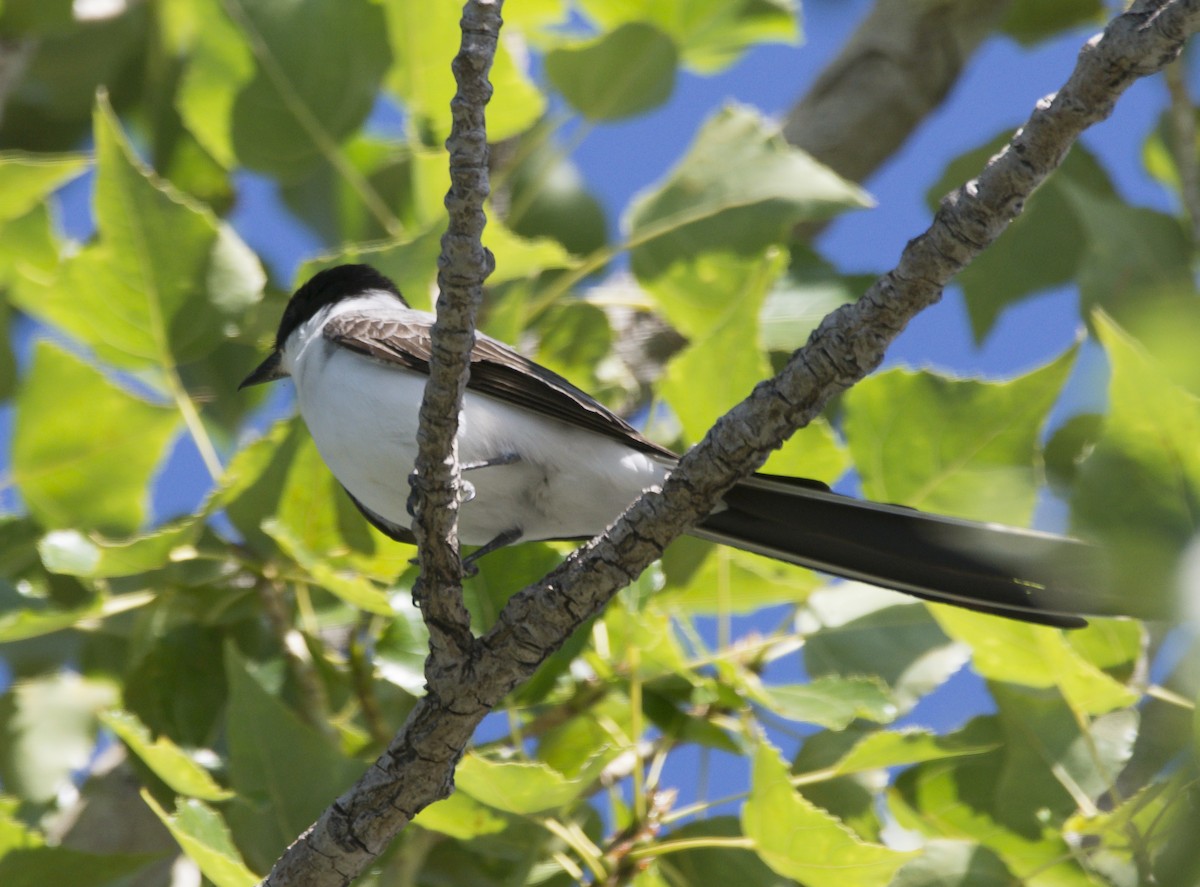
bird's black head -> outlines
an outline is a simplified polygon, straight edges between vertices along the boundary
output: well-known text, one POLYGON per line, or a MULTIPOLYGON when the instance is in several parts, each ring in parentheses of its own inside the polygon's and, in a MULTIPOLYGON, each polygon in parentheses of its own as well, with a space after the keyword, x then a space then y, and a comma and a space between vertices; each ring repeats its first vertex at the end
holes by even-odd
POLYGON ((325 307, 346 299, 372 291, 391 293, 401 303, 407 305, 393 282, 371 266, 363 264, 345 264, 320 271, 300 287, 291 297, 281 319, 272 353, 239 385, 239 389, 272 381, 281 377, 280 363, 282 350, 291 333, 325 307))
POLYGON ((298 288, 291 298, 282 316, 275 342, 276 351, 282 349, 289 335, 324 307, 369 291, 382 291, 394 294, 400 301, 404 301, 397 288, 391 280, 371 266, 364 264, 344 264, 320 271, 298 288))

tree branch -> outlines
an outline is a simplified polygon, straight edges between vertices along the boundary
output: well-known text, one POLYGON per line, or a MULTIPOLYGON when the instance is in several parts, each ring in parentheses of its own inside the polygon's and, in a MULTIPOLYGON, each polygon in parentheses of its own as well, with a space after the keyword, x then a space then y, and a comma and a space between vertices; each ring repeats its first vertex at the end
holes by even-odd
POLYGON ((667 544, 712 509, 725 489, 757 468, 786 437, 817 415, 830 397, 855 383, 878 365, 888 344, 917 312, 937 300, 948 281, 1001 233, 1036 187, 1058 165, 1082 130, 1109 115, 1119 95, 1136 79, 1159 70, 1177 55, 1186 37, 1200 28, 1200 0, 1141 0, 1084 47, 1069 81, 1057 95, 1043 100, 1004 151, 991 160, 980 176, 946 197, 930 228, 906 246, 897 268, 878 280, 859 301, 829 315, 779 375, 758 385, 748 399, 730 411, 684 459, 663 487, 642 496, 608 531, 575 553, 544 579, 524 589, 508 602, 493 629, 476 645, 457 673, 458 686, 422 698, 385 754, 283 855, 266 884, 346 885, 375 858, 422 807, 444 796, 456 761, 480 720, 569 636, 571 632, 660 555, 667 544))
MULTIPOLYGON (((412 478, 411 505, 422 571, 413 592, 430 632, 430 655, 426 665, 427 692, 438 696, 442 686, 455 687, 459 666, 469 657, 474 641, 462 595, 462 571, 457 534, 457 516, 462 487, 457 460, 456 436, 475 332, 475 316, 482 297, 483 282, 494 268, 494 258, 480 243, 486 220, 482 206, 489 193, 487 140, 484 110, 493 90, 487 78, 494 57, 500 28, 502 0, 469 0, 463 9, 461 48, 451 64, 459 88, 451 103, 452 127, 446 146, 450 156, 451 187, 445 199, 449 220, 439 259, 437 318, 433 327, 430 372, 421 407, 418 435, 419 452, 412 478)), ((446 779, 445 794, 450 792, 450 779, 446 779)))
POLYGON ((964 0, 914 3, 910 0, 878 0, 833 61, 826 66, 808 92, 789 111, 782 130, 788 142, 808 152, 846 178, 861 182, 888 159, 928 114, 937 108, 956 82, 964 66, 981 43, 995 31, 1013 0, 964 0))

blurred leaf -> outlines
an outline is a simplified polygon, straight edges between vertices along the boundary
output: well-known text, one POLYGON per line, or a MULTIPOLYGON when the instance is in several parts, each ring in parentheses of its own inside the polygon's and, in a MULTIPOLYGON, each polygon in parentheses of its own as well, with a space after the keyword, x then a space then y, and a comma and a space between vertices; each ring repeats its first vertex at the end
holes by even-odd
POLYGON ((762 346, 770 351, 791 352, 803 346, 824 317, 843 305, 856 301, 875 279, 875 275, 847 275, 839 273, 802 244, 792 244, 787 272, 777 279, 768 294, 760 314, 762 346))
MULTIPOLYGON (((255 73, 232 102, 231 133, 233 149, 242 164, 285 181, 295 181, 312 170, 322 159, 328 160, 336 145, 360 127, 367 118, 384 75, 391 61, 383 9, 367 0, 297 0, 286 4, 259 3, 231 0, 222 4, 254 55, 255 73)), ((242 59, 235 63, 237 74, 242 75, 242 59)))
POLYGON ((292 460, 308 435, 299 419, 279 421, 262 437, 242 448, 232 459, 226 469, 223 490, 217 494, 217 504, 224 506, 225 513, 241 535, 245 545, 264 556, 275 552, 277 548, 272 539, 262 531, 262 522, 277 512, 292 460))
POLYGON ((1034 0, 1017 0, 1009 6, 1002 25, 1003 31, 1023 44, 1032 44, 1056 35, 1065 30, 1086 24, 1097 25, 1105 20, 1106 9, 1101 0, 1058 0, 1050 4, 1034 0))
POLYGON ((115 884, 129 883, 129 878, 160 858, 158 854, 114 853, 88 853, 66 847, 42 846, 17 848, 0 854, 0 882, 7 887, 45 887, 49 885, 70 885, 74 887, 111 887, 115 884))
POLYGON ((817 724, 831 730, 842 730, 853 721, 860 718, 880 723, 888 723, 900 714, 888 689, 878 679, 863 677, 841 677, 829 675, 814 679, 804 684, 763 686, 760 701, 769 705, 771 711, 787 719, 817 724))
POLYGON ((587 786, 580 780, 570 779, 541 762, 508 762, 492 761, 473 753, 465 755, 456 770, 455 779, 458 788, 471 797, 491 807, 511 813, 525 815, 560 809, 572 804, 587 786))
POLYGON ((128 534, 141 526, 146 516, 149 483, 180 423, 176 412, 145 402, 116 387, 90 367, 51 343, 42 340, 35 347, 32 365, 17 398, 12 461, 13 476, 28 507, 48 527, 95 529, 128 534), (87 434, 78 433, 79 417, 87 417, 87 434))
POLYGON ((757 254, 770 245, 787 241, 798 222, 821 220, 846 209, 873 205, 869 195, 797 149, 787 146, 777 128, 746 107, 728 106, 704 123, 687 154, 660 185, 634 199, 627 220, 634 272, 645 284, 663 274, 675 261, 721 250, 745 256, 757 254))
POLYGON ((978 741, 972 736, 961 733, 953 733, 944 736, 917 728, 905 728, 898 731, 875 730, 862 737, 833 767, 840 775, 874 769, 889 768, 929 761, 934 761, 980 754, 997 748, 999 743, 978 741))
POLYGON ((106 578, 134 575, 163 567, 177 555, 185 553, 200 533, 202 525, 193 518, 187 518, 143 535, 119 541, 109 540, 70 529, 52 531, 38 542, 38 551, 47 571, 90 578, 106 578))
MULTIPOLYGON (((45 152, 77 151, 87 135, 97 91, 107 90, 117 107, 125 108, 140 99, 147 89, 146 52, 153 20, 149 5, 130 2, 117 10, 120 14, 87 21, 71 20, 64 28, 55 27, 37 39, 34 55, 19 77, 19 87, 8 96, 0 134, 0 143, 11 149, 45 152)), ((40 0, 19 0, 23 8, 47 6, 40 0)), ((50 0, 61 9, 62 0, 50 0)), ((5 17, 12 3, 5 4, 5 17)))
MULTIPOLYGON (((225 634, 220 628, 206 625, 196 615, 187 620, 172 612, 170 597, 162 596, 156 606, 140 614, 139 628, 146 636, 136 645, 133 660, 125 664, 123 705, 155 734, 168 737, 178 745, 189 747, 210 747, 217 742, 217 728, 224 711, 228 691, 221 655, 225 634)), ((227 599, 221 599, 221 606, 228 606, 227 599)))
POLYGON ((0 16, 0 32, 8 36, 45 36, 70 30, 75 23, 72 12, 73 0, 7 0, 1 8, 4 12, 0 16))
POLYGON ((234 843, 228 828, 217 811, 195 799, 177 799, 175 814, 168 814, 147 791, 143 790, 142 797, 169 830, 185 854, 195 863, 207 880, 219 887, 246 887, 258 883, 258 877, 246 867, 234 843))
POLYGON ((677 59, 675 46, 670 37, 651 25, 631 21, 595 39, 553 49, 545 56, 546 77, 571 105, 585 117, 594 121, 610 121, 643 113, 667 101, 673 90, 677 59))
POLYGON ((1047 479, 1053 489, 1060 492, 1070 489, 1078 474, 1079 468, 1101 434, 1103 426, 1103 416, 1095 413, 1087 413, 1073 416, 1056 429, 1045 445, 1043 455, 1047 479))
POLYGON ((1200 399, 1175 385, 1151 355, 1106 317, 1099 315, 1094 322, 1112 368, 1108 395, 1110 405, 1102 436, 1081 466, 1072 502, 1073 529, 1101 541, 1115 571, 1111 603, 1134 615, 1161 616, 1173 609, 1176 598, 1184 607, 1196 585, 1194 577, 1176 575, 1176 567, 1197 531, 1195 503, 1200 495, 1200 456, 1194 442, 1200 438, 1200 399))
POLYGON ((728 839, 742 836, 738 821, 732 817, 711 817, 689 823, 664 835, 661 840, 666 844, 687 841, 690 847, 658 857, 658 865, 663 871, 671 887, 709 887, 716 884, 735 884, 739 887, 787 887, 792 881, 776 874, 750 849, 732 848, 716 845, 704 846, 705 838, 728 839))
POLYGON ((464 792, 456 792, 445 799, 437 801, 420 811, 412 821, 414 825, 460 840, 466 841, 479 836, 503 831, 508 825, 507 821, 471 798, 464 792))
POLYGON ((225 14, 221 0, 192 0, 195 20, 188 36, 192 39, 187 66, 181 78, 176 100, 181 117, 197 140, 216 161, 226 168, 232 168, 237 162, 232 139, 232 126, 234 103, 237 95, 251 80, 255 74, 254 57, 246 40, 225 14))
POLYGON ((496 271, 487 279, 492 287, 508 281, 533 276, 548 270, 573 267, 576 263, 558 242, 548 237, 540 237, 533 239, 517 236, 502 222, 491 221, 484 230, 483 244, 492 251, 496 260, 496 271))
POLYGON ((804 650, 805 669, 813 677, 844 674, 880 677, 893 691, 893 700, 902 713, 958 671, 968 658, 966 647, 949 640, 923 606, 892 592, 853 583, 839 583, 809 596, 807 604, 821 628, 809 631, 804 650))
POLYGON ((758 345, 758 312, 768 288, 782 270, 785 257, 778 252, 768 259, 757 256, 748 260, 722 255, 719 262, 714 255, 674 264, 652 287, 653 295, 672 324, 691 340, 688 347, 671 359, 657 389, 682 425, 686 442, 699 441, 719 416, 748 396, 755 385, 770 374, 765 354, 758 345), (696 391, 704 391, 704 397, 696 397, 696 391))
POLYGON ((266 691, 248 671, 246 663, 231 646, 226 646, 225 661, 230 690, 226 727, 229 745, 229 776, 238 796, 226 810, 226 816, 243 849, 250 856, 250 848, 269 862, 321 813, 331 800, 339 796, 361 776, 366 764, 344 757, 331 741, 303 723, 280 700, 266 691))
POLYGON ((13 684, 0 700, 0 776, 7 791, 35 804, 49 803, 71 782, 72 774, 88 764, 95 745, 98 713, 115 703, 118 689, 109 683, 88 680, 77 675, 66 672, 13 684))
POLYGON ((516 161, 509 173, 507 183, 512 192, 503 221, 515 232, 527 238, 554 238, 575 256, 589 255, 605 246, 608 239, 607 223, 604 207, 591 191, 579 170, 552 137, 549 124, 544 123, 517 141, 514 150, 516 161))
POLYGON ((54 190, 82 173, 88 164, 88 157, 76 154, 56 155, 5 152, 0 154, 0 221, 10 221, 28 213, 44 202, 54 190))
MULTIPOLYGON (((450 102, 456 90, 450 63, 461 41, 460 20, 463 6, 455 0, 384 0, 389 36, 396 60, 388 73, 386 87, 404 102, 407 111, 417 122, 426 144, 441 144, 450 132, 450 102)), ((489 76, 496 98, 487 108, 488 137, 495 142, 514 137, 534 124, 544 111, 546 100, 518 60, 520 53, 510 50, 503 32, 489 76)), ((512 16, 505 10, 505 21, 512 16)))
POLYGON ((1134 710, 1119 711, 1091 720, 1081 719, 1078 712, 1071 710, 1070 701, 1053 692, 1037 691, 1009 684, 993 683, 990 687, 998 705, 1000 726, 1007 739, 1003 766, 997 778, 994 811, 998 820, 1027 837, 1038 836, 1047 825, 1057 827, 1083 803, 1094 802, 1113 788, 1118 774, 1129 758, 1137 731, 1138 717, 1134 710))
POLYGON ((126 370, 174 373, 177 364, 209 354, 225 337, 223 312, 239 316, 256 298, 264 277, 256 259, 227 226, 221 226, 209 210, 196 205, 152 174, 136 156, 111 108, 102 99, 95 114, 97 165, 95 212, 101 241, 90 245, 64 264, 60 275, 36 287, 32 282, 18 290, 20 307, 82 341, 102 359, 126 370), (229 284, 234 277, 241 282, 236 289, 229 284))
POLYGON ((364 611, 390 616, 392 611, 388 595, 365 576, 348 568, 339 569, 305 546, 304 541, 296 536, 293 530, 273 518, 263 523, 264 530, 296 564, 307 571, 314 582, 351 605, 364 611))
POLYGON ((210 774, 178 746, 165 737, 152 738, 144 724, 132 713, 118 709, 100 713, 100 720, 160 779, 177 794, 209 801, 220 801, 232 797, 233 793, 217 784, 210 774))
POLYGON ((764 43, 798 43, 800 38, 796 4, 787 0, 689 0, 685 2, 662 2, 649 4, 633 0, 583 0, 581 5, 585 13, 608 31, 629 21, 647 21, 670 36, 679 47, 685 64, 699 73, 712 74, 726 68, 753 46, 764 43))
MULTIPOLYGON (((1012 739, 1001 733, 996 718, 977 718, 970 727, 973 735, 984 741, 993 736, 998 747, 997 751, 983 755, 951 761, 934 761, 909 768, 897 777, 889 806, 901 827, 918 830, 928 837, 978 841, 998 856, 1019 881, 1039 878, 1030 882, 1065 887, 1094 887, 1096 881, 1081 870, 1076 858, 1053 825, 1028 835, 1013 830, 995 817, 992 811, 1001 774, 1012 739)), ((1045 776, 1045 764, 1039 761, 1036 770, 1013 776, 1026 782, 1056 783, 1052 777, 1045 776)), ((1030 818, 1036 811, 1026 810, 1030 818)))
POLYGON ((662 562, 666 585, 663 590, 663 605, 690 614, 747 613, 765 606, 785 603, 792 604, 805 599, 810 592, 822 583, 813 573, 778 561, 706 542, 685 536, 673 543, 664 554, 662 562))
POLYGON ((900 369, 874 374, 845 394, 845 434, 862 480, 864 497, 877 501, 902 503, 937 513, 1027 526, 1032 515, 1039 478, 1036 464, 1040 432, 1074 362, 1075 348, 1050 364, 1006 383, 957 379, 928 372, 916 373, 900 369))
POLYGON ((774 748, 764 742, 759 744, 754 757, 751 793, 741 813, 743 832, 753 840, 759 856, 773 869, 783 875, 800 880, 809 887, 886 886, 901 865, 916 854, 896 851, 881 845, 864 842, 838 820, 810 803, 792 787, 787 769, 774 748))
POLYGON ((1169 297, 1192 293, 1194 289, 1191 267, 1192 243, 1179 219, 1172 216, 1128 204, 1114 197, 1103 196, 1069 183, 1063 191, 1076 214, 1085 237, 1086 246, 1078 276, 1081 305, 1086 314, 1099 307, 1120 321, 1139 314, 1150 297, 1169 297))
POLYGON ((998 856, 983 845, 965 841, 932 840, 925 845, 920 856, 904 864, 889 887, 1011 887, 1016 881, 1013 875, 998 856))
POLYGON ((1141 693, 1118 682, 1080 656, 1069 644, 1060 630, 1009 620, 997 620, 993 617, 945 606, 935 606, 932 612, 947 635, 971 645, 973 668, 985 678, 1036 688, 1057 688, 1079 714, 1096 715, 1136 703, 1141 693))

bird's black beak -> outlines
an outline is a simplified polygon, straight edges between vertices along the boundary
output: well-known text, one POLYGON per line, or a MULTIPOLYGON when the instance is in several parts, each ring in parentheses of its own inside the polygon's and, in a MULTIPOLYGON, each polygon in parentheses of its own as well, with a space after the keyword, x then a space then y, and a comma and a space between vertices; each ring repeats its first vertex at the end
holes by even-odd
POLYGON ((239 384, 238 389, 240 390, 250 386, 267 383, 282 378, 286 375, 281 369, 281 352, 274 351, 239 384))

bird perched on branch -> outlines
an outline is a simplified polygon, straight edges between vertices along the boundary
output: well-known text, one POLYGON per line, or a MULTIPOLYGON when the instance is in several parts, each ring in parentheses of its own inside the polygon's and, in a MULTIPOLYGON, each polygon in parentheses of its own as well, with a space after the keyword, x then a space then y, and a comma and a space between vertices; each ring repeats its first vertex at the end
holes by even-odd
MULTIPOLYGON (((689 531, 692 535, 791 563, 901 591, 925 599, 1030 622, 1066 627, 1083 626, 1098 573, 1096 551, 1084 542, 1062 536, 946 517, 839 495, 818 481, 757 474, 733 486, 718 509, 689 531)), ((679 461, 675 453, 653 442, 576 386, 496 340, 479 334, 473 350, 457 440, 465 493, 459 516, 460 541, 481 547, 471 558, 515 542, 588 538, 601 533, 645 489, 662 483, 679 461)), ((391 538, 412 543, 408 479, 417 455, 418 413, 428 372, 434 315, 410 308, 391 281, 368 265, 342 265, 317 273, 293 294, 282 316, 273 350, 240 387, 291 377, 302 416, 324 461, 368 520, 391 538)))

